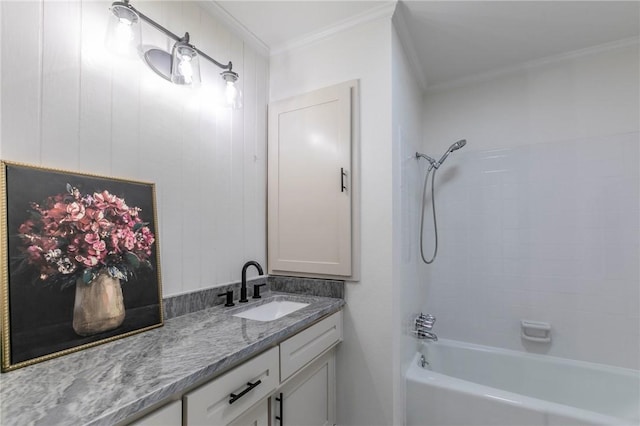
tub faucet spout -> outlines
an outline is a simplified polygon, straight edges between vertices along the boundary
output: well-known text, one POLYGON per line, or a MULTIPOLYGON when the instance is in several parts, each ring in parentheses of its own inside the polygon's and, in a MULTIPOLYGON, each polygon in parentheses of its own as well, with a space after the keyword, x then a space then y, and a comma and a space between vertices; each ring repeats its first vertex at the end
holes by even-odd
POLYGON ((413 333, 416 333, 415 334, 418 339, 429 340, 434 341, 434 342, 438 340, 437 336, 435 333, 424 330, 414 330, 413 333))

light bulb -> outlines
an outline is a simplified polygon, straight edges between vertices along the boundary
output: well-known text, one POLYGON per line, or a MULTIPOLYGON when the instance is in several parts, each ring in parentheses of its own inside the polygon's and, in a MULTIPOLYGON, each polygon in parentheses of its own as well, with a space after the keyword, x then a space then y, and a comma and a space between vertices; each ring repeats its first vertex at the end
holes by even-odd
POLYGON ((184 39, 179 41, 174 44, 172 55, 172 62, 171 81, 175 84, 192 87, 198 86, 200 82, 200 71, 197 51, 193 46, 189 44, 187 34, 184 39))
POLYGON ((135 38, 131 22, 121 18, 115 29, 114 34, 114 41, 113 46, 116 53, 126 53, 129 48, 130 44, 135 38))
POLYGON ((139 17, 134 10, 124 5, 114 3, 111 8, 111 13, 105 41, 107 49, 118 56, 134 58, 138 57, 138 48, 141 38, 140 32, 139 17))
POLYGON ((238 91, 236 87, 235 88, 235 83, 227 80, 226 84, 225 95, 227 104, 230 106, 234 105, 237 99, 238 95, 238 91))
POLYGON ((180 61, 178 68, 179 73, 183 78, 185 84, 191 84, 193 76, 193 68, 191 62, 191 56, 183 55, 180 61))

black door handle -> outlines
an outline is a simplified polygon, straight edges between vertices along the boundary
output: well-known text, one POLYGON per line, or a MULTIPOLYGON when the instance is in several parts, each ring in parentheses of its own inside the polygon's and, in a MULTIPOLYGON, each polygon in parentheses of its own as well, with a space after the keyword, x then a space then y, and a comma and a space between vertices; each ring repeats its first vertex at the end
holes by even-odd
POLYGON ((249 382, 247 383, 247 387, 243 391, 238 394, 231 393, 230 396, 229 404, 232 404, 259 385, 260 383, 261 385, 261 380, 257 380, 257 381, 253 383, 249 382))
POLYGON ((345 180, 344 180, 347 174, 344 169, 345 168, 341 168, 341 192, 343 192, 347 190, 347 188, 345 185, 345 180))
POLYGON ((283 397, 283 393, 280 393, 278 398, 277 396, 275 399, 275 400, 280 403, 279 412, 279 416, 275 416, 275 419, 280 421, 280 426, 282 426, 284 425, 283 420, 283 403, 284 405, 283 397))

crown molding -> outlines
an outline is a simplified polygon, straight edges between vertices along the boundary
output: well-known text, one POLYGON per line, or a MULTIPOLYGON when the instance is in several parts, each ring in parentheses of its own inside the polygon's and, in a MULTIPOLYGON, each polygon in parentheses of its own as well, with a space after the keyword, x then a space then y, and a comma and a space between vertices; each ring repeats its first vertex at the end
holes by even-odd
POLYGON ((358 25, 379 19, 386 18, 390 19, 393 15, 397 4, 397 0, 393 0, 362 13, 341 21, 317 31, 307 34, 271 48, 271 56, 276 55, 291 50, 300 48, 312 44, 329 37, 352 28, 358 25))
POLYGON ((270 55, 270 51, 269 46, 265 43, 215 1, 204 1, 200 3, 206 11, 219 20, 235 35, 246 43, 260 54, 267 57, 270 55))
POLYGON ((393 16, 393 24, 398 36, 407 56, 411 68, 416 79, 423 91, 427 88, 427 81, 423 67, 408 28, 409 28, 406 17, 406 6, 399 3, 397 8, 393 16))
POLYGON ((530 70, 572 59, 573 59, 636 45, 640 46, 640 38, 636 37, 632 37, 581 49, 526 62, 518 65, 503 68, 463 78, 426 87, 426 93, 434 93, 457 88, 471 84, 484 82, 519 72, 530 70))

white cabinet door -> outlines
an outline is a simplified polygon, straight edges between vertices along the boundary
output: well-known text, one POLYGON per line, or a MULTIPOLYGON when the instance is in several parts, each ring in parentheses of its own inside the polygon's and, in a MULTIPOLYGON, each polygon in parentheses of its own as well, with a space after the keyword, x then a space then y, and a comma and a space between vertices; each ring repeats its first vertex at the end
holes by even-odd
POLYGON ((305 369, 304 369, 287 382, 272 398, 272 425, 279 426, 296 426, 303 425, 308 426, 333 425, 335 421, 335 357, 333 349, 305 369))
POLYGON ((348 82, 292 98, 270 103, 269 110, 268 162, 268 269, 271 274, 283 274, 296 272, 318 276, 338 276, 347 277, 352 274, 352 224, 351 211, 352 181, 351 156, 352 122, 352 91, 356 82, 348 82))

